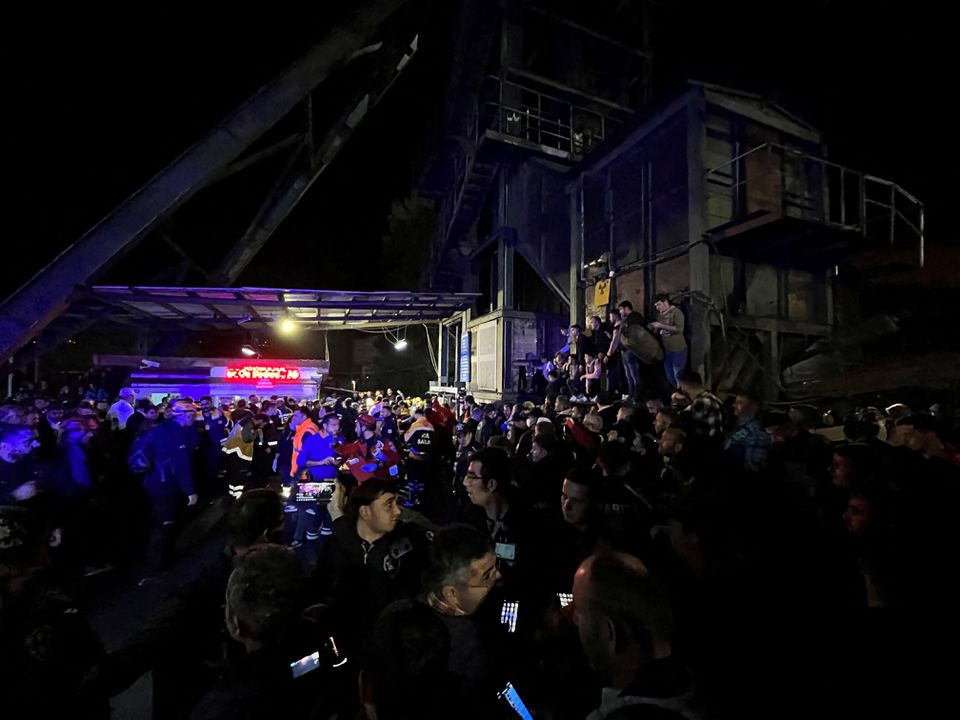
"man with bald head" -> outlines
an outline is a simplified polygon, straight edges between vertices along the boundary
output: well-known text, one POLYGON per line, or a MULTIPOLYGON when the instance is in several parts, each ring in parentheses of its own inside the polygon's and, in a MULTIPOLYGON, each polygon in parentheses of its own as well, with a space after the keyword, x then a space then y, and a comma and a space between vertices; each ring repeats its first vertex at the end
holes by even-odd
POLYGON ((585 560, 575 573, 573 587, 574 618, 583 648, 591 667, 599 674, 604 685, 600 707, 588 716, 587 720, 619 720, 629 718, 659 718, 663 720, 677 720, 695 717, 689 708, 690 680, 672 655, 670 637, 672 629, 672 611, 667 597, 638 558, 624 553, 606 552, 593 555, 585 560))

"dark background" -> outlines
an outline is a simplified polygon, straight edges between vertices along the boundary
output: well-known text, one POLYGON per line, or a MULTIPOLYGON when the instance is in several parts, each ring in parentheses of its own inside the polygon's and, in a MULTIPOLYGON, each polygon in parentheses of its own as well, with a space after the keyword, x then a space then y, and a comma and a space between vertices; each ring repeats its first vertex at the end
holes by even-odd
MULTIPOLYGON (((159 6, 115 11, 91 6, 58 8, 40 3, 11 12, 3 32, 5 260, 0 266, 0 294, 7 295, 323 35, 355 3, 321 2, 238 11, 239 5, 159 6)), ((832 159, 893 180, 927 203, 928 241, 952 244, 943 220, 951 184, 935 181, 936 165, 947 163, 952 144, 945 133, 949 88, 943 86, 950 48, 946 12, 926 3, 871 5, 818 0, 809 2, 745 3, 654 2, 654 82, 657 96, 676 92, 687 77, 761 91, 824 130, 832 159)), ((417 288, 416 262, 400 268, 396 254, 428 230, 420 216, 396 211, 415 191, 416 178, 440 131, 437 121, 446 85, 456 0, 433 3, 432 20, 421 35, 420 52, 409 69, 240 279, 238 284, 352 289, 417 288), (392 247, 382 252, 384 235, 394 235, 392 247)), ((281 166, 273 161, 203 192, 174 217, 169 232, 210 269, 245 227, 252 210, 281 166)), ((148 282, 171 257, 161 245, 118 268, 108 280, 128 284, 148 282)), ((339 113, 351 78, 331 81, 316 97, 317 105, 339 113)))

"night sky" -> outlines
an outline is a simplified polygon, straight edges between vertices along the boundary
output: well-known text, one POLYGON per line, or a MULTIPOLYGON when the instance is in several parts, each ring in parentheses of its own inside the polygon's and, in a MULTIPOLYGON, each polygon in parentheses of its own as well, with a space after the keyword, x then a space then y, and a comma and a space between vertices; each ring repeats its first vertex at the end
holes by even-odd
MULTIPOLYGON (((4 47, 7 237, 8 259, 0 271, 0 292, 7 293, 105 214, 315 41, 338 17, 337 3, 323 2, 288 8, 273 5, 257 14, 236 14, 237 6, 131 9, 119 14, 87 5, 54 12, 44 5, 22 10, 6 24, 4 47)), ((685 76, 766 92, 825 131, 832 159, 896 180, 927 203, 929 238, 942 243, 947 189, 935 185, 932 164, 950 154, 939 129, 945 126, 943 91, 932 87, 947 66, 946 24, 918 3, 862 11, 846 3, 824 1, 764 4, 659 2, 655 15, 655 86, 662 95, 677 89, 685 76)), ((376 289, 378 251, 392 202, 409 194, 431 136, 430 122, 442 98, 452 2, 442 2, 442 11, 422 40, 420 57, 280 230, 240 282, 259 285, 376 289)), ((173 218, 171 234, 212 264, 243 228, 250 208, 278 168, 267 165, 211 191, 173 218)), ((142 250, 136 267, 124 268, 131 282, 145 282, 156 269, 142 250)), ((344 88, 333 86, 329 94, 334 107, 344 88)), ((156 251, 158 264, 168 257, 156 251)))

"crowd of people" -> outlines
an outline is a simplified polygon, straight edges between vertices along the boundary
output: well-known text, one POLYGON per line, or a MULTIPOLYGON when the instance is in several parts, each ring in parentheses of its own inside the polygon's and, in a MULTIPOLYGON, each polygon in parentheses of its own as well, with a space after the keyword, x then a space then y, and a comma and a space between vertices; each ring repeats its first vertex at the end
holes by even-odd
POLYGON ((567 330, 565 344, 552 356, 529 356, 527 365, 520 374, 519 388, 520 396, 542 399, 544 395, 566 395, 579 402, 595 401, 601 388, 627 399, 637 397, 641 394, 657 394, 669 388, 677 389, 680 373, 687 367, 688 349, 684 335, 685 317, 681 309, 673 304, 668 294, 657 294, 654 304, 658 314, 656 320, 649 320, 635 310, 630 301, 623 301, 604 319, 599 316, 592 316, 586 328, 574 323, 567 330), (662 356, 662 362, 652 363, 630 341, 640 333, 662 356), (633 346, 634 352, 627 350, 624 346, 633 346))
MULTIPOLYGON (((960 461, 947 418, 899 404, 846 417, 837 441, 816 433, 804 408, 769 410, 751 389, 721 398, 669 350, 662 385, 644 384, 642 372, 626 369, 629 385, 594 364, 632 369, 637 360, 621 349, 613 326, 605 345, 573 328, 559 361, 588 368, 561 381, 555 367, 516 402, 477 403, 472 396, 407 398, 395 391, 335 395, 309 402, 276 396, 219 403, 212 397, 168 399, 156 407, 126 388, 110 400, 19 395, 0 409, 0 683, 4 717, 109 717, 111 699, 150 672, 155 718, 366 718, 373 720, 525 717, 588 720, 773 717, 920 715, 950 681, 928 641, 948 638, 952 623, 953 500, 960 485, 960 461), (215 561, 138 622, 139 630, 108 654, 66 589, 103 573, 126 573, 152 583, 200 543, 223 545, 215 561)), ((668 301, 654 330, 683 333, 668 301)), ((621 325, 634 312, 621 306, 621 325)))

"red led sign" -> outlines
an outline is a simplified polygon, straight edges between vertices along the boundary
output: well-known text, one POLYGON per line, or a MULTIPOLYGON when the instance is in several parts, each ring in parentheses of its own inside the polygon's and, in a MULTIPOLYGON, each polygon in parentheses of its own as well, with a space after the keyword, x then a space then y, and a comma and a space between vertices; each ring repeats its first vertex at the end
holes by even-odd
POLYGON ((243 365, 239 366, 227 366, 225 377, 227 382, 241 383, 266 381, 271 382, 300 382, 302 378, 301 370, 297 367, 293 367, 281 365, 243 365))

